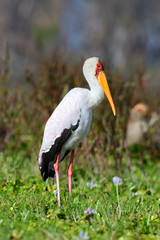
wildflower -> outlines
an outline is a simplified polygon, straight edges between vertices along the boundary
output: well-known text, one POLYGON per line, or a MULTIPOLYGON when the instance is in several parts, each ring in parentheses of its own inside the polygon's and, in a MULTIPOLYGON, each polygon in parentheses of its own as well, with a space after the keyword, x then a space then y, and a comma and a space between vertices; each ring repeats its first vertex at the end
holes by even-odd
POLYGON ((135 194, 136 193, 132 191, 131 193, 133 197, 135 194))
POLYGON ((90 207, 88 208, 83 212, 86 213, 89 215, 95 214, 97 212, 93 209, 91 209, 90 207))
POLYGON ((76 239, 78 240, 85 239, 85 240, 89 239, 88 232, 81 231, 78 238, 76 239))
POLYGON ((112 180, 114 184, 115 185, 119 185, 119 186, 123 184, 122 178, 118 177, 119 176, 114 176, 112 179, 112 180))
POLYGON ((86 186, 93 188, 95 188, 97 185, 93 183, 93 181, 89 182, 88 183, 87 181, 86 186))
POLYGON ((57 190, 53 190, 53 193, 56 197, 57 195, 57 190))

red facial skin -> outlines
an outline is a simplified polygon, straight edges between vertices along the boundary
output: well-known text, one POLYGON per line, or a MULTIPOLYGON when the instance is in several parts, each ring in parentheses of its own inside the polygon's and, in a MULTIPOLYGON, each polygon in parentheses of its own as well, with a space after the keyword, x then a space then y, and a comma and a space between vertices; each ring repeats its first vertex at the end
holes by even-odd
POLYGON ((99 72, 104 71, 104 68, 101 62, 99 60, 96 66, 96 72, 95 76, 98 77, 99 73, 99 72))

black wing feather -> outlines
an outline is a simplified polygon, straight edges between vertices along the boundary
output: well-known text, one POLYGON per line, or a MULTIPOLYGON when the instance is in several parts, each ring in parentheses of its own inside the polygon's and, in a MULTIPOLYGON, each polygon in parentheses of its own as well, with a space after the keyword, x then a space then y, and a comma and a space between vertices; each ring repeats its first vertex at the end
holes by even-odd
MULTIPOLYGON (((64 130, 61 135, 61 136, 56 139, 55 142, 52 146, 48 152, 46 152, 42 153, 42 165, 40 170, 44 181, 49 177, 54 177, 55 173, 54 168, 54 164, 56 161, 58 155, 62 147, 67 140, 68 140, 72 133, 73 132, 77 129, 79 125, 80 119, 79 119, 76 125, 71 125, 70 129, 64 129, 64 130)), ((70 150, 67 150, 62 160, 61 161, 69 154, 70 150)))

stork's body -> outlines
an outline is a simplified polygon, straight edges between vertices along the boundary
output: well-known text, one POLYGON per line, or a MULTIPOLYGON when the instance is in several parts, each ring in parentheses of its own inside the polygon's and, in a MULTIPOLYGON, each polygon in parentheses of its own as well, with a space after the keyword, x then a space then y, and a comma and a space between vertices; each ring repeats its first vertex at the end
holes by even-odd
POLYGON ((60 160, 62 160, 66 152, 75 149, 78 145, 88 133, 90 128, 92 117, 92 109, 85 107, 88 106, 88 101, 87 97, 88 89, 74 88, 65 96, 61 102, 57 107, 48 120, 46 124, 44 134, 43 141, 41 149, 41 153, 48 151, 54 144, 55 140, 59 138, 63 133, 65 131, 63 138, 67 138, 63 145, 62 144, 61 151, 60 160), (68 117, 68 112, 70 114, 68 117))
POLYGON ((54 177, 56 171, 56 175, 58 194, 58 200, 60 206, 59 180, 58 169, 58 165, 60 161, 62 161, 69 152, 72 151, 70 163, 68 171, 69 179, 69 198, 71 195, 71 188, 72 166, 73 162, 74 150, 78 145, 86 136, 89 132, 92 119, 92 111, 96 106, 100 104, 104 96, 104 90, 111 105, 113 111, 115 116, 115 108, 113 102, 105 76, 103 71, 103 67, 99 59, 94 57, 87 60, 86 61, 83 67, 83 71, 87 81, 91 89, 79 88, 75 88, 69 91, 57 107, 48 120, 45 127, 42 145, 40 150, 39 159, 39 165, 43 179, 45 180, 49 177, 54 177))

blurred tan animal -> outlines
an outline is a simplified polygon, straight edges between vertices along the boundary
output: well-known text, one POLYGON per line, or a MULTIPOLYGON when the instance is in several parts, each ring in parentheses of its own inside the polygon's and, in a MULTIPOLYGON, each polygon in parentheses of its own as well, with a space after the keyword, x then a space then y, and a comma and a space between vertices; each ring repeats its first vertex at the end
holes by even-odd
POLYGON ((148 122, 146 118, 149 112, 149 110, 148 106, 143 103, 137 103, 131 110, 131 111, 127 126, 126 139, 127 146, 131 146, 132 145, 140 142, 143 141, 145 133, 149 130, 149 127, 153 126, 159 119, 159 115, 155 112, 152 113, 151 116, 150 120, 148 122))

